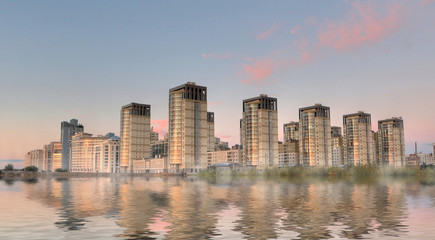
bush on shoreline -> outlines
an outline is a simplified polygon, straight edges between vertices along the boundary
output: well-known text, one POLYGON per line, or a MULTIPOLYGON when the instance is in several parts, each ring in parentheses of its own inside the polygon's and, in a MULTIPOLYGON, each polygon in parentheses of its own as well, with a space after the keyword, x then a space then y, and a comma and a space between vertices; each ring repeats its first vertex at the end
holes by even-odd
POLYGON ((38 170, 39 169, 35 166, 29 166, 27 167, 26 167, 22 170, 32 172, 37 172, 38 170))

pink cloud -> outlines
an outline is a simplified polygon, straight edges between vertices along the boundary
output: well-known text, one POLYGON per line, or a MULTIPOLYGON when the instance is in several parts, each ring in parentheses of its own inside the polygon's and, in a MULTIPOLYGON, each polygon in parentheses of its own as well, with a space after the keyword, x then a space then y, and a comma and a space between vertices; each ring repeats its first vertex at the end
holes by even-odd
POLYGON ((276 24, 275 24, 269 28, 269 29, 264 32, 261 33, 257 35, 257 40, 262 40, 266 38, 272 34, 277 30, 279 26, 276 24))
POLYGON ((372 4, 355 2, 345 18, 339 21, 330 21, 323 23, 317 34, 319 47, 328 48, 332 48, 339 52, 341 51, 356 50, 365 45, 372 45, 386 39, 394 33, 398 31, 402 25, 403 17, 401 14, 402 6, 397 4, 387 6, 383 17, 372 4))
POLYGON ((155 120, 151 120, 151 125, 152 125, 155 132, 159 133, 159 138, 160 136, 163 137, 168 131, 168 119, 153 119, 155 120))
POLYGON ((273 74, 275 66, 274 62, 270 59, 261 59, 249 64, 243 64, 243 70, 239 73, 245 78, 241 80, 244 84, 249 85, 264 85, 267 81, 269 77, 273 74))
POLYGON ((435 3, 435 0, 422 0, 421 3, 422 5, 426 5, 435 3))
POLYGON ((207 59, 207 55, 206 54, 202 54, 203 59, 207 59))

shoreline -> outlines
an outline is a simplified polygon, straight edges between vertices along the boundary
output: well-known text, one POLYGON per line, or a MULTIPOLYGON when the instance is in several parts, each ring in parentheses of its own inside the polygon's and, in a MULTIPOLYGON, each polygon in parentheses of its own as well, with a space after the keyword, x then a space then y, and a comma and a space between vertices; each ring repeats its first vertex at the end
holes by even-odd
POLYGON ((3 171, 0 175, 0 179, 15 179, 17 180, 24 179, 55 178, 96 178, 101 177, 105 178, 110 177, 165 177, 182 176, 181 174, 161 173, 86 173, 64 172, 35 172, 13 171, 6 171, 8 172, 3 171))

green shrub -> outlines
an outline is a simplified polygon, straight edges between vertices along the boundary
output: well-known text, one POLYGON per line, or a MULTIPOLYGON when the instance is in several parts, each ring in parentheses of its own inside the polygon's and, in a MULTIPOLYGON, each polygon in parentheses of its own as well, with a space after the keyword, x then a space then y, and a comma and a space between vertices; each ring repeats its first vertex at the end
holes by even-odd
POLYGON ((13 171, 14 169, 14 168, 12 164, 7 164, 4 169, 6 171, 13 171))
POLYGON ((68 172, 68 170, 60 168, 58 168, 54 171, 57 172, 68 172))
POLYGON ((24 171, 37 172, 38 170, 39 169, 35 166, 30 166, 26 167, 23 169, 24 171))

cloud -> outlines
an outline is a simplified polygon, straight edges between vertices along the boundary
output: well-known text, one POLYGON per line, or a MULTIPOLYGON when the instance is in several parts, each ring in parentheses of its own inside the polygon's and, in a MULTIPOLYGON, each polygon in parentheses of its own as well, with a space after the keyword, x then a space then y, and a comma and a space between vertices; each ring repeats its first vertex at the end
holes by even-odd
POLYGON ((269 77, 273 74, 276 64, 270 59, 262 59, 258 60, 253 60, 255 61, 249 64, 243 64, 243 68, 239 74, 242 75, 243 79, 242 78, 241 82, 247 85, 265 85, 269 77))
POLYGON ((321 23, 320 28, 317 33, 318 45, 324 48, 331 48, 339 52, 343 51, 358 50, 361 46, 368 45, 372 45, 386 39, 399 30, 403 24, 404 19, 403 16, 402 5, 396 4, 387 5, 383 14, 383 16, 374 4, 366 3, 354 2, 344 19, 336 21, 328 21, 321 23))
POLYGON ((206 54, 202 54, 203 59, 207 59, 207 55, 206 54))
POLYGON ((168 119, 154 119, 156 120, 151 120, 151 125, 152 125, 155 132, 159 133, 159 137, 161 136, 163 137, 168 131, 168 119))
POLYGON ((256 36, 257 40, 262 40, 268 37, 276 31, 279 27, 277 24, 272 25, 268 30, 265 30, 267 31, 261 33, 256 36))

